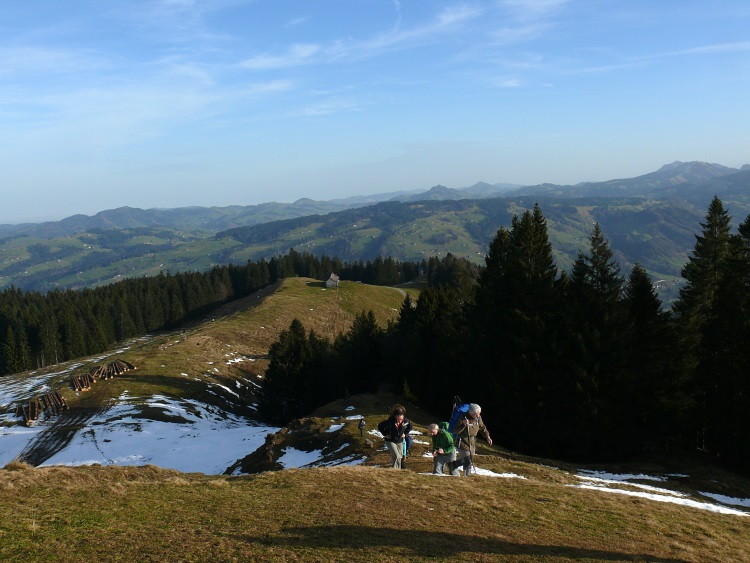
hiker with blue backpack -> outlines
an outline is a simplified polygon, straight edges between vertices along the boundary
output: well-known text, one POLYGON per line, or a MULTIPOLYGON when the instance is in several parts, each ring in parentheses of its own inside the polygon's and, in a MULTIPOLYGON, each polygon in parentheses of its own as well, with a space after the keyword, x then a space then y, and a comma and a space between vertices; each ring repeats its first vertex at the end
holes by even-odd
POLYGON ((476 446, 476 437, 481 435, 491 447, 492 440, 486 427, 481 417, 481 408, 478 404, 472 403, 467 405, 461 405, 454 409, 454 414, 451 421, 453 425, 452 432, 455 437, 458 451, 457 460, 447 464, 451 472, 463 465, 464 476, 468 476, 472 473, 473 462, 476 446), (465 408, 465 414, 461 413, 465 408))
MULTIPOLYGON (((432 437, 432 446, 434 462, 433 470, 433 474, 443 475, 445 466, 453 460, 456 452, 454 439, 448 428, 448 422, 441 422, 438 424, 429 424, 428 430, 432 437)), ((458 469, 451 470, 451 475, 458 476, 458 469)))

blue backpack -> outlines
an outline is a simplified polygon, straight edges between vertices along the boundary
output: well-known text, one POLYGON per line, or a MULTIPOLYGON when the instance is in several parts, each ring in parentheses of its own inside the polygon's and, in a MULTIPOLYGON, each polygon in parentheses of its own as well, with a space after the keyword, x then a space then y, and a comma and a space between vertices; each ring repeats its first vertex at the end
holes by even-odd
POLYGON ((466 417, 468 412, 469 404, 467 403, 462 403, 459 397, 455 395, 454 399, 453 410, 450 418, 448 422, 448 429, 453 435, 455 440, 456 436, 454 432, 455 425, 459 419, 466 417))

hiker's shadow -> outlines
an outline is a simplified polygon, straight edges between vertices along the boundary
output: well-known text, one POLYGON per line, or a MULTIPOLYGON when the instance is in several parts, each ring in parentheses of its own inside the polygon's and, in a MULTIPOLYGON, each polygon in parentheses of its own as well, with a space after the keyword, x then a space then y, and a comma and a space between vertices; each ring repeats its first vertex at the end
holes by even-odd
POLYGON ((662 563, 683 563, 682 559, 661 558, 648 554, 618 552, 559 545, 546 545, 530 543, 516 543, 482 536, 435 531, 404 530, 399 528, 371 527, 348 525, 324 525, 318 526, 284 528, 278 535, 268 535, 262 538, 243 536, 244 541, 261 543, 267 546, 294 548, 348 549, 364 550, 389 547, 407 551, 402 555, 411 556, 445 558, 463 555, 513 555, 552 558, 581 559, 604 561, 624 561, 643 560, 662 563))

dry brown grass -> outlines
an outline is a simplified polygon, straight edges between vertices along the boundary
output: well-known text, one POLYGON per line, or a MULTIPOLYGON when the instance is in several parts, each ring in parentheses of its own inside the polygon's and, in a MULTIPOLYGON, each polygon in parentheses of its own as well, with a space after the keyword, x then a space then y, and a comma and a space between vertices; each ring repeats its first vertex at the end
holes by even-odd
POLYGON ((532 478, 524 480, 485 477, 445 478, 367 466, 269 472, 253 476, 233 477, 182 475, 152 467, 19 468, 0 470, 0 483, 13 482, 13 488, 0 488, 0 558, 6 561, 36 560, 77 561, 95 558, 110 561, 396 561, 452 560, 465 561, 750 561, 750 519, 640 500, 623 499, 532 478))

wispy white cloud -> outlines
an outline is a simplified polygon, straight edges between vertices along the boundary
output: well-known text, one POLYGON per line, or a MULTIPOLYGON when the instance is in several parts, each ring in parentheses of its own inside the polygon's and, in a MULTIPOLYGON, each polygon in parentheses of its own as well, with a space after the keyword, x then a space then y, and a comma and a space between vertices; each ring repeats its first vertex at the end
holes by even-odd
POLYGON ((523 84, 522 80, 515 78, 500 78, 502 79, 497 79, 493 81, 496 86, 502 88, 516 88, 522 86, 523 84))
POLYGON ((299 16, 288 21, 285 25, 285 27, 294 27, 299 26, 304 24, 310 20, 310 16, 299 16))
POLYGON ((603 73, 622 70, 626 70, 642 68, 656 61, 673 58, 697 56, 704 56, 719 55, 745 52, 750 51, 750 42, 735 42, 701 46, 678 50, 653 53, 635 57, 629 57, 623 60, 605 64, 585 66, 568 71, 576 74, 595 73, 603 73))
MULTIPOLYGON (((224 88, 204 87, 188 73, 182 76, 168 75, 138 83, 126 82, 105 87, 90 86, 58 92, 47 92, 32 96, 7 98, 0 106, 0 116, 4 111, 3 107, 12 109, 12 118, 25 123, 23 128, 12 130, 18 144, 57 143, 65 142, 71 145, 96 148, 115 147, 136 143, 145 138, 164 133, 174 126, 183 126, 238 113, 249 116, 267 114, 267 103, 280 93, 292 90, 295 85, 289 80, 280 80, 248 83, 224 88)), ((0 143, 2 142, 6 132, 0 132, 0 143)))
POLYGON ((222 11, 252 3, 256 0, 136 0, 132 2, 108 3, 104 8, 96 5, 105 17, 114 21, 123 22, 138 33, 166 44, 181 44, 195 50, 207 43, 211 44, 217 40, 226 41, 232 37, 216 30, 218 29, 209 22, 210 17, 222 11))
POLYGON ((289 80, 275 80, 273 81, 256 83, 246 86, 239 91, 246 95, 257 96, 263 94, 271 94, 289 91, 294 89, 294 83, 289 80))
POLYGON ((119 6, 115 5, 110 8, 112 13, 133 21, 139 21, 144 25, 162 25, 166 23, 177 26, 184 26, 194 24, 200 21, 207 15, 240 5, 252 3, 252 0, 147 0, 138 2, 130 2, 126 5, 119 6))
POLYGON ((362 40, 340 39, 331 41, 327 44, 294 44, 283 53, 257 55, 241 62, 242 67, 254 70, 264 70, 297 66, 307 64, 317 64, 345 60, 356 60, 373 57, 385 52, 439 41, 441 37, 482 14, 482 9, 464 4, 447 7, 426 24, 406 29, 401 28, 400 4, 396 2, 397 19, 395 25, 388 31, 362 40))
MULTIPOLYGON (((529 56, 537 56, 527 51, 533 49, 535 43, 542 42, 558 27, 560 18, 564 16, 569 0, 500 0, 493 4, 493 9, 488 9, 482 20, 482 24, 472 31, 474 40, 460 52, 454 54, 454 61, 470 61, 473 65, 484 64, 491 68, 520 68, 540 70, 542 56, 538 55, 538 60, 529 65, 529 56), (520 53, 511 48, 526 44, 528 50, 520 53), (519 58, 524 60, 523 64, 519 64, 519 58)), ((538 49, 545 51, 544 45, 538 49)))
POLYGON ((40 73, 72 73, 85 71, 89 72, 108 67, 110 64, 105 57, 90 52, 86 52, 34 45, 0 48, 0 75, 9 74, 26 75, 40 73))
POLYGON ((505 27, 494 30, 490 33, 491 42, 497 46, 510 45, 532 40, 541 36, 552 28, 553 24, 549 22, 538 22, 531 24, 523 25, 515 27, 505 27))
POLYGON ((503 21, 504 25, 492 31, 490 35, 495 45, 503 46, 533 40, 543 36, 556 26, 556 16, 563 14, 563 8, 568 4, 570 0, 501 0, 501 10, 497 13, 496 21, 503 21))
POLYGON ((721 44, 707 45, 680 50, 650 55, 648 58, 661 58, 682 56, 719 54, 750 51, 750 41, 744 41, 744 42, 722 43, 721 44))
POLYGON ((295 44, 288 48, 287 52, 277 55, 261 55, 244 60, 240 64, 243 68, 254 70, 261 70, 291 67, 306 64, 312 61, 314 56, 321 51, 320 45, 310 44, 295 44))
POLYGON ((556 13, 571 0, 503 0, 502 4, 512 13, 515 18, 521 21, 537 20, 547 18, 556 13))
POLYGON ((336 113, 356 111, 361 109, 361 104, 351 99, 339 97, 333 97, 322 101, 309 105, 298 111, 292 112, 292 117, 307 117, 327 115, 336 113))

